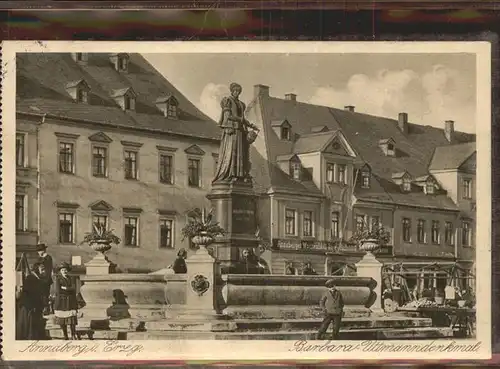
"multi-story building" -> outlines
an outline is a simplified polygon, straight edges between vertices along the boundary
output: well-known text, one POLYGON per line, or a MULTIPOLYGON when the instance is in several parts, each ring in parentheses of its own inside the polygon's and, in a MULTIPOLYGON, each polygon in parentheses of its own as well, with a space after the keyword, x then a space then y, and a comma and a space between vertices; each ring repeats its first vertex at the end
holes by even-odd
POLYGON ((99 223, 114 231, 123 241, 107 254, 121 268, 160 269, 171 263, 179 247, 189 248, 188 241, 181 238, 180 230, 186 222, 188 210, 210 204, 206 198, 216 165, 220 131, 216 124, 201 112, 178 91, 141 56, 136 54, 63 54, 46 53, 17 55, 17 161, 16 223, 18 228, 17 251, 25 250, 22 245, 34 245, 37 241, 46 243, 57 262, 70 261, 72 256, 80 256, 84 263, 92 257, 93 251, 81 242, 94 223, 99 223))
POLYGON ((268 86, 256 85, 254 98, 248 108, 248 118, 262 129, 252 151, 253 175, 260 195, 259 210, 260 235, 274 245, 268 259, 273 273, 283 273, 287 264, 293 263, 299 266, 309 260, 318 273, 331 273, 337 266, 335 260, 346 262, 359 260, 361 254, 350 249, 340 250, 338 240, 347 240, 357 231, 372 227, 376 224, 383 226, 391 232, 391 241, 377 256, 386 263, 402 262, 419 267, 436 262, 452 264, 462 261, 466 264, 472 260, 474 251, 475 187, 475 135, 455 131, 453 121, 444 122, 443 129, 409 123, 408 114, 401 112, 395 120, 355 112, 354 106, 347 106, 343 109, 308 104, 297 101, 296 95, 290 93, 283 98, 270 97, 268 86))

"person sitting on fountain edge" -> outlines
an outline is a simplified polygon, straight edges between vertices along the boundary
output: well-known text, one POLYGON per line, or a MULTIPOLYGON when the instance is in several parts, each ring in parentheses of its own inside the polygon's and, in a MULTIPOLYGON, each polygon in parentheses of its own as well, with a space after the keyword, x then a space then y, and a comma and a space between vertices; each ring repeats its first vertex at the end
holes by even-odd
POLYGON ((331 323, 333 323, 332 331, 332 340, 338 339, 343 314, 344 302, 341 292, 336 288, 334 279, 330 279, 324 284, 328 289, 323 295, 319 302, 324 314, 324 318, 318 331, 317 338, 319 340, 323 339, 326 332, 331 323))
POLYGON ((178 251, 176 260, 175 260, 172 268, 175 274, 183 274, 187 273, 187 266, 185 260, 187 257, 187 251, 183 248, 182 248, 178 251))

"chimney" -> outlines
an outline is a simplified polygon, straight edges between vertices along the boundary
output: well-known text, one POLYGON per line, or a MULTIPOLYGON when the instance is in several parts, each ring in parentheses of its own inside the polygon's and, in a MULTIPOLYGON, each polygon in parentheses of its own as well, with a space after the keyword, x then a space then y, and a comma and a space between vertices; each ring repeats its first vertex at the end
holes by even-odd
POLYGON ((448 141, 448 142, 452 143, 453 139, 454 131, 454 121, 450 120, 446 120, 445 123, 445 128, 444 130, 445 136, 448 141))
POLYGON ((355 106, 349 105, 345 106, 344 107, 344 108, 346 111, 353 112, 355 111, 355 106))
POLYGON ((292 93, 287 93, 289 94, 285 94, 285 99, 288 100, 292 101, 296 101, 296 99, 297 95, 292 93))
POLYGON ((269 86, 261 85, 262 84, 258 84, 254 86, 254 96, 256 97, 260 96, 269 97, 269 86))
POLYGON ((403 112, 401 113, 399 113, 398 120, 398 124, 399 128, 403 133, 407 133, 408 127, 408 114, 403 112))

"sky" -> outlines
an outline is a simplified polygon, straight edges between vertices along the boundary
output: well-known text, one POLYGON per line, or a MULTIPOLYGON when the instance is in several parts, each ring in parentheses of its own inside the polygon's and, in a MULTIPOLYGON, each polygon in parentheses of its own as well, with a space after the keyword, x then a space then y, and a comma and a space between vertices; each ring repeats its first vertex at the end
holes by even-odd
POLYGON ((260 84, 269 86, 271 96, 284 98, 285 93, 296 93, 298 101, 340 108, 352 104, 358 112, 398 119, 398 112, 407 112, 411 123, 444 127, 444 120, 455 120, 455 130, 475 133, 476 95, 476 60, 474 54, 355 54, 351 53, 323 54, 232 54, 228 53, 212 54, 163 54, 144 54, 145 58, 183 94, 211 118, 218 119, 220 114, 220 99, 228 93, 228 87, 231 82, 242 84, 243 90, 240 98, 247 103, 253 98, 253 85, 260 84))

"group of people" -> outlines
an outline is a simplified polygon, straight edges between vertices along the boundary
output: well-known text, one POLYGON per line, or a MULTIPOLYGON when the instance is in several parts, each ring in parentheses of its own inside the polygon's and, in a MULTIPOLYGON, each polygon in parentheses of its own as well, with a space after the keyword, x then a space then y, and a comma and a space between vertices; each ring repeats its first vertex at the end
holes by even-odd
POLYGON ((17 286, 16 297, 17 312, 16 319, 16 340, 38 340, 47 339, 45 329, 46 319, 43 317, 54 313, 56 324, 60 325, 65 339, 69 339, 67 326, 70 326, 71 339, 78 339, 76 332, 78 304, 76 282, 69 274, 71 267, 68 263, 64 262, 54 269, 52 257, 47 252, 47 246, 43 244, 37 244, 38 260, 31 266, 27 267, 23 275, 21 286, 17 286))
MULTIPOLYGON (((304 266, 302 270, 302 275, 318 275, 318 274, 314 268, 312 267, 312 263, 308 261, 304 265, 304 266)), ((299 272, 293 265, 291 262, 286 265, 285 272, 286 275, 297 275, 299 272)))

